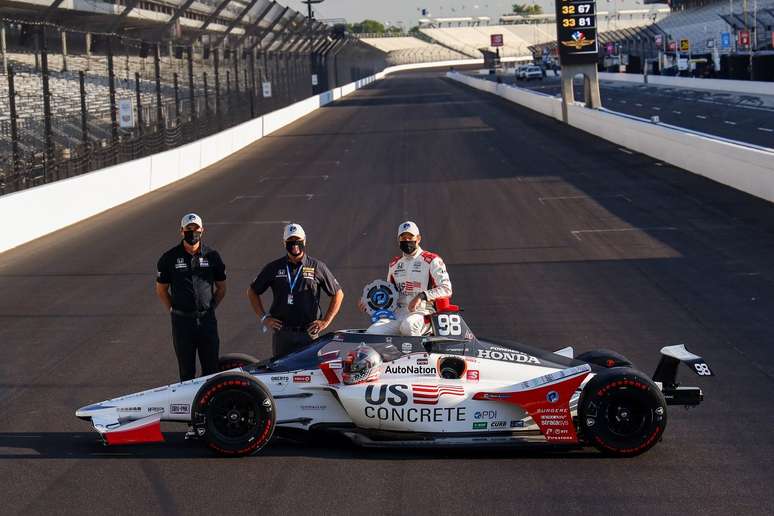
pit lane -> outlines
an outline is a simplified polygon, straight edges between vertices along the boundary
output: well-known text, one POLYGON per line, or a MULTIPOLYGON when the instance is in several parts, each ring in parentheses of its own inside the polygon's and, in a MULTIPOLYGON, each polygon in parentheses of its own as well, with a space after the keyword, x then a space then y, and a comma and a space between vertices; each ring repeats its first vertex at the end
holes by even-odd
POLYGON ((0 347, 4 359, 0 365, 0 496, 6 514, 140 513, 189 514, 216 513, 493 513, 609 513, 764 514, 774 512, 774 446, 771 392, 774 377, 771 316, 774 305, 774 208, 769 204, 608 143, 521 108, 430 74, 395 75, 317 112, 191 178, 0 256, 0 347), (152 292, 157 256, 175 243, 178 217, 191 210, 204 216, 207 240, 225 257, 230 290, 219 312, 222 352, 239 351, 267 357, 271 343, 257 328, 243 291, 263 264, 283 254, 280 237, 283 221, 301 222, 308 233, 308 253, 327 262, 346 290, 345 304, 335 327, 361 327, 365 323, 354 307, 363 284, 384 274, 387 261, 396 254, 394 226, 407 217, 418 222, 424 235, 423 246, 444 256, 467 323, 480 336, 515 337, 542 348, 614 348, 652 374, 661 346, 682 343, 706 358, 718 377, 705 382, 683 370, 683 381, 705 388, 706 403, 691 412, 672 407, 664 441, 643 456, 629 460, 604 459, 596 451, 547 453, 521 450, 363 450, 338 440, 297 445, 278 441, 255 458, 223 460, 183 440, 180 426, 166 426, 168 445, 105 449, 73 411, 81 405, 172 381, 177 375, 168 320, 152 292))

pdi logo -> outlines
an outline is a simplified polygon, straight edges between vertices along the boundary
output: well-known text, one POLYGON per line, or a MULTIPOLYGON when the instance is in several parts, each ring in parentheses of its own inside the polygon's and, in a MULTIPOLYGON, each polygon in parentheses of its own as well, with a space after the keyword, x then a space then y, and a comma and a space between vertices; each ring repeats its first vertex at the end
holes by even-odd
POLYGON ((483 419, 489 419, 487 420, 495 419, 497 416, 497 411, 495 410, 486 410, 482 411, 476 411, 474 414, 474 419, 478 420, 483 419))

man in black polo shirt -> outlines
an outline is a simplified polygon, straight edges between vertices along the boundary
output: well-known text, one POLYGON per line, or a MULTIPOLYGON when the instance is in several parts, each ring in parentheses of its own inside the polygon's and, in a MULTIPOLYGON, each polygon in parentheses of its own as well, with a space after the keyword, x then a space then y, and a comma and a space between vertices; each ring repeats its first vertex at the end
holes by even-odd
POLYGON ((263 325, 274 330, 272 348, 274 356, 281 356, 297 350, 312 341, 321 332, 328 327, 339 311, 344 295, 336 279, 324 263, 305 254, 305 232, 299 224, 289 224, 284 230, 284 239, 287 255, 266 265, 256 278, 247 291, 253 309, 263 325), (320 301, 321 290, 332 298, 325 316, 321 318, 320 301), (265 309, 260 297, 269 287, 272 291, 273 301, 268 314, 265 309))
POLYGON ((184 216, 181 222, 181 234, 183 238, 180 244, 165 252, 159 260, 156 292, 163 305, 171 313, 173 342, 179 365, 180 381, 192 379, 196 377, 196 355, 198 351, 203 376, 218 372, 219 342, 217 323, 214 310, 226 294, 226 281, 225 266, 218 252, 202 243, 201 238, 204 231, 202 219, 193 213, 184 216))

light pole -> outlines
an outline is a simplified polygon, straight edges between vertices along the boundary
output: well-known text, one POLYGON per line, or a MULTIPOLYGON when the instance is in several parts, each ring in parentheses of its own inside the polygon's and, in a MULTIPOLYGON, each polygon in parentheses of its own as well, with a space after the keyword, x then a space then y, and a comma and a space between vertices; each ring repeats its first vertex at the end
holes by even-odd
MULTIPOLYGON (((308 9, 308 14, 307 18, 308 26, 308 31, 310 59, 310 67, 312 76, 317 72, 317 68, 315 54, 313 50, 313 16, 312 5, 321 3, 325 0, 303 0, 302 3, 306 4, 308 9)), ((313 77, 310 77, 310 81, 312 81, 312 93, 313 95, 317 94, 317 87, 314 83, 313 77)), ((318 79, 318 84, 320 83, 318 79)))

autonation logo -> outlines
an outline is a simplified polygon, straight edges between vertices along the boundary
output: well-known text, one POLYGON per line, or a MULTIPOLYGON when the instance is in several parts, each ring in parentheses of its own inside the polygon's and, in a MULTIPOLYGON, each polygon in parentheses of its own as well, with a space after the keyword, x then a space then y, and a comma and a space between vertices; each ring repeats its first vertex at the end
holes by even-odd
POLYGON ((411 365, 406 366, 402 366, 388 365, 385 371, 386 374, 425 375, 437 375, 436 367, 411 366, 411 365))

